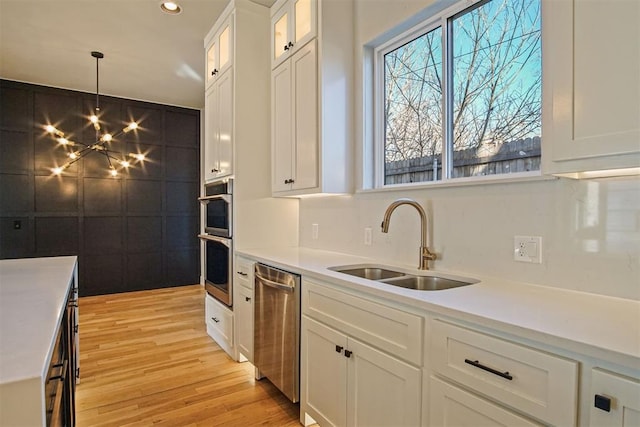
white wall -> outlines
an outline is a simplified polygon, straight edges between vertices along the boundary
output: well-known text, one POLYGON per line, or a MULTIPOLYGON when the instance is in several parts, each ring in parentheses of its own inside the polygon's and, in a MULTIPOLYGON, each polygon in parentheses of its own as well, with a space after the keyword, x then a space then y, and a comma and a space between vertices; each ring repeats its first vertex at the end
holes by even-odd
MULTIPOLYGON (((299 238, 301 246, 339 251, 374 257, 390 262, 417 266, 420 232, 417 212, 408 206, 401 207, 394 213, 388 234, 381 234, 380 225, 384 212, 389 203, 400 197, 411 197, 421 203, 432 216, 429 246, 439 254, 434 269, 463 273, 472 276, 478 274, 640 300, 640 178, 587 181, 559 180, 370 193, 342 196, 302 199, 299 206, 299 238), (513 261, 513 239, 515 235, 542 236, 543 264, 522 263, 513 261), (373 246, 364 246, 363 241, 364 227, 372 227, 373 246), (319 223, 319 239, 311 239, 312 223, 319 223)), ((433 2, 426 0, 355 0, 356 111, 355 120, 356 183, 362 185, 363 96, 362 61, 362 46, 429 6, 433 2)))
POLYGON ((501 278, 640 300, 640 178, 581 181, 562 179, 550 181, 399 191, 304 199, 300 203, 300 245, 373 257, 388 262, 418 266, 418 250, 420 243, 420 222, 417 212, 409 206, 401 206, 393 214, 388 234, 381 233, 380 226, 384 212, 389 203, 400 197, 414 198, 429 212, 431 220, 429 247, 437 252, 438 260, 433 263, 434 269, 501 278), (515 235, 542 236, 542 264, 521 263, 513 260, 513 239, 515 235), (364 246, 364 227, 372 227, 373 245, 364 246), (319 223, 319 239, 311 239, 312 223, 319 223))

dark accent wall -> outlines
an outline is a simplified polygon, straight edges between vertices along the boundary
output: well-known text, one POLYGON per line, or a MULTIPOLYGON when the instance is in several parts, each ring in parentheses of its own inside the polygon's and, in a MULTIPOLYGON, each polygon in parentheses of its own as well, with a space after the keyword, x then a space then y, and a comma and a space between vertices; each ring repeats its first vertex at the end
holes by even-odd
POLYGON ((95 94, 64 90, 0 79, 0 259, 14 258, 79 255, 80 296, 114 293, 199 283, 200 254, 197 236, 199 229, 199 183, 200 111, 105 96, 100 96, 101 118, 109 131, 116 132, 132 120, 139 122, 139 129, 124 135, 111 143, 114 149, 126 153, 145 152, 149 160, 114 177, 109 176, 107 160, 97 153, 91 153, 65 171, 61 177, 51 175, 51 167, 65 162, 64 150, 42 128, 49 123, 72 136, 73 140, 88 144, 95 142, 95 132, 86 119, 95 105, 95 94))

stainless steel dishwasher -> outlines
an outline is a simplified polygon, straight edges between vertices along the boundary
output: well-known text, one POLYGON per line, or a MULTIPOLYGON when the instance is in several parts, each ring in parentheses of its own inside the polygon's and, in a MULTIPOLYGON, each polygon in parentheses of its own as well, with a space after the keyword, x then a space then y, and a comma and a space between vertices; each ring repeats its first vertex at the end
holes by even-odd
POLYGON ((255 264, 255 301, 254 308, 255 312, 254 337, 254 363, 257 370, 256 377, 266 377, 293 402, 299 402, 299 341, 300 319, 300 276, 261 264, 255 264))

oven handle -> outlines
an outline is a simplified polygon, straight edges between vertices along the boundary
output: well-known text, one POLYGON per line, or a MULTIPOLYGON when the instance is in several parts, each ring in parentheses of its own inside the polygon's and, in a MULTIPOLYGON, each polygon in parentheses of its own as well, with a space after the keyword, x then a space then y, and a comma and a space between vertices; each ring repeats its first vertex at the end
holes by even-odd
POLYGON ((221 195, 216 195, 199 197, 198 200, 203 203, 205 204, 211 202, 209 201, 218 200, 223 200, 228 203, 231 203, 231 195, 225 194, 219 194, 221 195))
POLYGON ((255 275, 257 280, 259 280, 263 284, 270 287, 285 291, 290 293, 294 291, 294 286, 291 286, 273 281, 266 278, 257 273, 255 275))
POLYGON ((231 241, 232 240, 219 237, 206 234, 199 234, 198 237, 202 240, 210 240, 215 241, 224 245, 228 248, 231 248, 231 241))

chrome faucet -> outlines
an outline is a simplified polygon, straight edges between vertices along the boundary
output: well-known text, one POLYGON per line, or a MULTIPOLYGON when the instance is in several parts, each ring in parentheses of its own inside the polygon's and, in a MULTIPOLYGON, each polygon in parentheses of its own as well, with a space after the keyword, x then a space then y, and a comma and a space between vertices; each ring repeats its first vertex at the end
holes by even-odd
POLYGON ((419 213, 421 221, 421 235, 420 258, 420 262, 419 269, 424 270, 428 270, 428 260, 436 260, 436 254, 430 252, 427 246, 428 236, 428 217, 423 207, 414 200, 406 198, 402 198, 395 201, 389 205, 385 212, 381 227, 383 233, 388 233, 389 225, 392 213, 398 206, 406 204, 414 207, 419 213))

